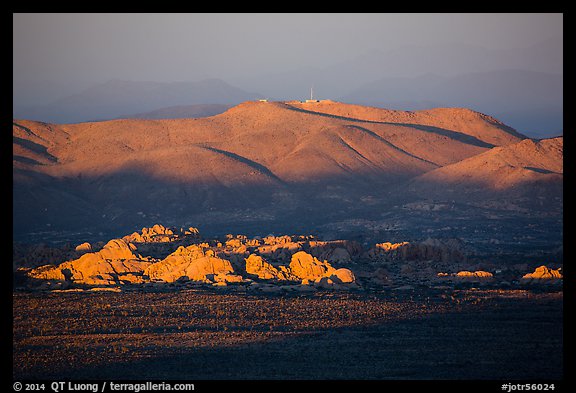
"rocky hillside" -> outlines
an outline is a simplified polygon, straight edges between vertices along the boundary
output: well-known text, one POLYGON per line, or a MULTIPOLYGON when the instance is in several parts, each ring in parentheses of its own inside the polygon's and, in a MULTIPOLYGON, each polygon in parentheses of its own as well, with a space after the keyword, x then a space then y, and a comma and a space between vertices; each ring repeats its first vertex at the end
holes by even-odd
POLYGON ((484 189, 483 200, 507 201, 525 198, 530 202, 543 193, 534 193, 533 186, 545 186, 548 204, 540 202, 540 210, 562 211, 562 137, 547 142, 530 140, 493 118, 468 109, 448 108, 412 112, 387 110, 327 101, 310 103, 290 102, 245 102, 215 116, 189 119, 143 120, 130 119, 62 125, 15 120, 13 126, 13 194, 14 236, 19 240, 92 233, 106 231, 109 237, 119 236, 134 227, 146 226, 159 221, 169 224, 191 224, 199 221, 212 233, 228 231, 234 228, 261 235, 271 232, 307 232, 352 219, 379 219, 381 212, 395 212, 397 207, 435 200, 448 203, 456 199, 477 209, 478 204, 467 186, 472 183, 484 189), (467 183, 461 179, 469 179, 468 185, 454 189, 453 185, 467 183))

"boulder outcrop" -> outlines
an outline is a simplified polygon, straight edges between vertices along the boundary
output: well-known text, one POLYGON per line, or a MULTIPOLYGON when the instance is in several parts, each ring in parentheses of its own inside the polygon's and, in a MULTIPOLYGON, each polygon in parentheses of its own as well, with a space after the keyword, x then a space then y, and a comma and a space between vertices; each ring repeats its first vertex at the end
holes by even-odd
POLYGON ((477 278, 486 279, 493 278, 493 274, 489 272, 483 271, 473 271, 475 272, 467 271, 461 271, 457 273, 456 272, 456 277, 463 278, 477 278))
POLYGON ((333 272, 330 278, 332 281, 341 284, 350 284, 355 282, 356 278, 354 274, 350 269, 344 268, 339 268, 333 272))
POLYGON ((139 243, 159 243, 172 242, 180 239, 184 237, 190 237, 195 238, 199 237, 199 229, 192 227, 186 229, 182 228, 178 229, 165 227, 160 224, 156 224, 151 227, 146 227, 142 228, 141 232, 135 232, 130 235, 124 236, 122 239, 128 242, 139 243))
POLYGON ((85 242, 75 247, 75 251, 80 252, 89 252, 93 251, 91 243, 85 242))
MULTIPOLYGON (((257 253, 271 260, 282 262, 287 262, 291 260, 293 254, 303 250, 302 243, 298 242, 288 241, 270 244, 267 243, 257 248, 257 253)), ((264 238, 269 240, 269 238, 264 238)))
POLYGON ((195 245, 186 247, 180 246, 176 251, 169 255, 162 261, 152 264, 146 269, 145 274, 152 280, 168 282, 173 282, 180 279, 187 279, 195 281, 208 281, 213 280, 215 276, 220 275, 233 274, 234 270, 231 264, 228 260, 220 258, 214 256, 214 252, 195 245))
POLYGON ((290 268, 290 272, 295 276, 301 279, 315 280, 324 277, 328 277, 334 273, 337 270, 326 261, 321 261, 304 251, 300 251, 292 255, 291 261, 289 266, 290 268))
POLYGON ((99 252, 87 253, 75 260, 64 262, 56 266, 48 265, 31 270, 27 275, 33 279, 67 281, 79 284, 96 285, 105 285, 135 283, 143 283, 143 272, 151 263, 132 252, 136 250, 134 245, 121 239, 112 239, 99 252))
POLYGON ((544 265, 543 265, 536 268, 534 272, 526 274, 521 278, 524 280, 549 280, 562 279, 563 277, 560 267, 559 269, 551 269, 544 265))
POLYGON ((270 279, 277 280, 291 280, 296 279, 288 270, 285 266, 280 266, 277 268, 272 265, 265 260, 262 256, 252 254, 247 258, 245 259, 246 265, 246 273, 257 276, 259 279, 270 280, 270 279))

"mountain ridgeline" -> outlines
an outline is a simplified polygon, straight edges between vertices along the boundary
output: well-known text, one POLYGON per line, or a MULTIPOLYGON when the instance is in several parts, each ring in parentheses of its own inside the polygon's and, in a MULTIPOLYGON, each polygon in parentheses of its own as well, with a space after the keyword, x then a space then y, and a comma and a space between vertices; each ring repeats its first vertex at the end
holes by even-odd
POLYGON ((313 102, 244 102, 218 115, 199 118, 152 120, 128 119, 60 125, 23 120, 13 120, 13 229, 15 239, 28 240, 41 236, 58 240, 75 233, 116 235, 151 222, 200 227, 206 233, 240 232, 262 236, 270 232, 319 233, 325 236, 353 237, 361 233, 377 237, 386 231, 388 237, 422 237, 435 231, 477 238, 482 242, 495 238, 504 241, 512 236, 510 224, 519 231, 544 217, 557 224, 545 226, 544 238, 557 238, 562 226, 563 137, 533 141, 492 117, 465 108, 443 108, 419 111, 398 111, 326 101, 313 102), (488 235, 479 221, 498 215, 506 223, 488 235), (446 224, 446 219, 467 223, 466 231, 446 224))

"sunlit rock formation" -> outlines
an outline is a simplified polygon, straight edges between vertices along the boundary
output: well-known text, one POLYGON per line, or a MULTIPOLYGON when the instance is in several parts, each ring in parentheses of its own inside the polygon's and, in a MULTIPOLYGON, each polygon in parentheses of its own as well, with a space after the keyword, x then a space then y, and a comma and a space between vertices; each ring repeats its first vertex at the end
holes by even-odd
POLYGON ((252 254, 247 258, 245 260, 246 264, 245 268, 247 273, 256 276, 260 279, 268 280, 272 279, 277 280, 294 280, 295 278, 285 266, 280 266, 277 268, 272 265, 265 260, 262 256, 252 254))
POLYGON ((272 243, 266 242, 263 246, 258 247, 257 252, 261 255, 272 260, 281 262, 286 263, 290 261, 292 257, 292 255, 304 249, 301 242, 295 242, 290 240, 285 242, 272 243))
POLYGON ((89 252, 93 251, 91 243, 85 242, 75 247, 75 251, 82 252, 89 252))
POLYGON ((100 251, 86 254, 75 260, 64 262, 56 266, 52 265, 43 266, 32 270, 28 273, 29 277, 36 279, 63 281, 79 284, 96 285, 105 285, 135 283, 143 283, 143 271, 150 265, 149 261, 134 253, 136 246, 121 239, 112 239, 100 251))
POLYGON ((457 273, 456 272, 456 277, 463 278, 480 278, 482 279, 493 278, 493 274, 489 272, 483 271, 473 271, 475 272, 467 271, 461 271, 457 273))
POLYGON ((81 243, 75 247, 69 244, 58 247, 37 246, 15 247, 14 256, 22 261, 29 260, 29 254, 36 258, 46 256, 48 260, 40 265, 36 259, 13 270, 20 287, 47 289, 60 289, 71 286, 117 286, 127 284, 149 284, 153 287, 164 284, 186 287, 208 285, 226 287, 231 286, 231 290, 246 291, 257 289, 262 292, 327 290, 414 285, 434 286, 479 284, 485 286, 496 286, 503 282, 508 286, 547 282, 556 285, 563 283, 561 270, 540 266, 532 273, 523 275, 528 269, 527 263, 503 267, 495 262, 477 261, 473 259, 474 263, 465 262, 467 249, 458 239, 429 239, 422 241, 384 242, 376 244, 366 252, 358 242, 347 240, 322 241, 308 235, 272 236, 248 238, 244 235, 228 235, 224 238, 200 239, 196 229, 176 230, 158 224, 120 239, 113 239, 106 243, 99 241, 81 243), (183 237, 192 236, 192 241, 180 241, 183 237), (126 241, 127 238, 139 240, 136 244, 126 241))
POLYGON ((562 279, 563 277, 562 273, 561 273, 560 269, 551 269, 544 265, 543 265, 536 268, 534 272, 526 274, 521 278, 524 280, 549 280, 562 279))
POLYGON ((135 232, 130 235, 124 236, 123 239, 128 242, 137 243, 162 242, 172 242, 180 239, 184 237, 191 237, 195 238, 199 237, 199 229, 192 227, 185 229, 182 228, 178 229, 165 227, 160 224, 156 224, 148 228, 146 227, 142 228, 141 232, 135 232))
POLYGON ((300 251, 292 255, 291 261, 289 266, 292 274, 301 279, 313 280, 324 277, 328 277, 336 270, 326 261, 321 261, 309 254, 303 251, 300 251))
POLYGON ((336 270, 335 270, 331 276, 330 278, 335 282, 341 284, 350 284, 355 282, 356 280, 354 273, 349 269, 345 268, 340 268, 336 270))
POLYGON ((145 274, 152 280, 168 282, 173 282, 180 279, 198 281, 213 281, 216 276, 220 277, 220 281, 225 281, 225 275, 235 273, 230 261, 214 256, 214 251, 196 245, 192 245, 187 247, 181 246, 178 249, 161 261, 151 265, 146 269, 145 274))

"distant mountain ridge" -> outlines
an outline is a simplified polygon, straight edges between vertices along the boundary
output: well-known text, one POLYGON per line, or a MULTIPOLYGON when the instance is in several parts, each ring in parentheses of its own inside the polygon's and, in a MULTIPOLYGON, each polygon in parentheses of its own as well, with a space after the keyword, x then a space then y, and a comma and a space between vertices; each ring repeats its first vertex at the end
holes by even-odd
POLYGON ((148 119, 169 119, 190 118, 207 117, 216 115, 224 112, 229 109, 232 105, 220 104, 197 104, 195 105, 183 105, 161 108, 151 111, 133 114, 128 114, 120 116, 117 118, 148 119))
MULTIPOLYGON (((330 94, 335 84, 340 85, 341 78, 335 76, 332 82, 324 72, 316 78, 304 72, 293 75, 289 73, 276 75, 263 87, 264 76, 253 84, 252 88, 274 93, 283 100, 294 94, 288 92, 299 87, 297 96, 304 99, 313 84, 320 98, 334 98, 338 101, 391 109, 412 110, 431 109, 441 107, 465 107, 494 116, 533 137, 549 137, 563 135, 563 75, 516 69, 471 72, 449 77, 428 73, 413 77, 379 77, 363 84, 354 77, 354 83, 335 96, 330 94), (297 83, 287 85, 285 80, 298 79, 297 83)), ((125 117, 148 118, 168 118, 201 117, 222 113, 224 109, 245 101, 265 98, 262 94, 248 92, 217 79, 207 79, 199 82, 141 82, 114 80, 93 87, 43 106, 13 108, 14 117, 57 123, 69 123, 107 120, 125 117), (220 109, 208 109, 207 105, 220 105, 220 109)))
MULTIPOLYGON (((219 79, 207 79, 196 82, 148 82, 119 80, 115 79, 92 87, 81 92, 58 100, 48 105, 22 110, 28 119, 38 119, 45 122, 62 123, 70 123, 90 121, 108 120, 132 113, 139 113, 157 110, 163 108, 176 106, 206 104, 234 105, 244 101, 262 98, 259 94, 247 92, 231 85, 219 79)), ((17 111, 14 117, 19 117, 17 111)))
POLYGON ((268 74, 260 73, 256 76, 230 79, 237 86, 248 86, 265 95, 285 99, 304 98, 312 83, 322 98, 329 98, 347 102, 345 96, 354 90, 383 78, 419 78, 425 75, 435 75, 445 78, 472 73, 486 73, 503 70, 520 70, 530 72, 563 75, 563 41, 561 37, 548 39, 525 48, 503 49, 489 49, 482 46, 458 43, 450 43, 438 45, 408 45, 389 50, 371 50, 357 56, 323 67, 301 67, 290 71, 278 72, 272 71, 268 74))
POLYGON ((557 136, 563 130, 563 75, 521 70, 509 70, 470 73, 449 77, 445 77, 429 74, 414 78, 394 78, 388 77, 373 81, 340 97, 341 101, 389 108, 420 109, 435 107, 445 107, 462 106, 495 116, 522 131, 524 129, 547 136, 557 136))
MULTIPOLYGON (((312 85, 318 98, 391 109, 410 110, 430 109, 438 107, 466 107, 493 116, 531 137, 540 138, 558 136, 563 134, 563 37, 551 37, 528 47, 503 49, 491 49, 480 46, 454 42, 441 45, 408 45, 388 50, 368 50, 364 54, 347 59, 343 57, 332 64, 314 67, 306 65, 289 70, 257 67, 244 71, 245 75, 217 76, 227 80, 208 79, 191 82, 145 82, 112 80, 42 106, 29 107, 26 98, 36 90, 48 90, 53 98, 56 90, 68 91, 64 82, 58 89, 51 89, 32 82, 15 84, 13 117, 56 123, 65 123, 111 119, 158 110, 169 107, 208 104, 236 105, 243 101, 264 98, 272 100, 294 100, 307 98, 312 85)), ((45 81, 46 86, 55 85, 55 81, 45 81)))
POLYGON ((563 39, 559 37, 545 40, 525 48, 489 49, 482 46, 454 42, 441 45, 408 45, 389 50, 372 50, 358 56, 323 67, 302 67, 290 71, 263 73, 250 77, 229 79, 236 85, 253 89, 266 96, 281 99, 304 99, 312 84, 318 98, 391 109, 412 110, 429 109, 437 107, 466 107, 496 117, 529 136, 539 138, 563 135, 563 39))

